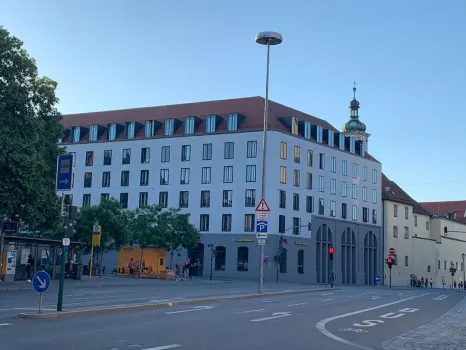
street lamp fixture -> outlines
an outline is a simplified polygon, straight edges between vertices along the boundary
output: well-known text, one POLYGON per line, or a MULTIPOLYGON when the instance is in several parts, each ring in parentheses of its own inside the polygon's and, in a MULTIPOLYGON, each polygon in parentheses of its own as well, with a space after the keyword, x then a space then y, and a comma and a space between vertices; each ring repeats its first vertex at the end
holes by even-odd
MULTIPOLYGON (((263 137, 262 158, 262 177, 261 198, 265 200, 266 178, 266 159, 268 116, 268 94, 270 53, 270 46, 280 45, 283 40, 282 34, 275 32, 268 31, 258 33, 255 38, 256 43, 267 46, 267 54, 266 77, 266 91, 264 109, 263 137)), ((264 246, 260 244, 259 279, 259 284, 258 293, 263 294, 264 266, 264 246)))

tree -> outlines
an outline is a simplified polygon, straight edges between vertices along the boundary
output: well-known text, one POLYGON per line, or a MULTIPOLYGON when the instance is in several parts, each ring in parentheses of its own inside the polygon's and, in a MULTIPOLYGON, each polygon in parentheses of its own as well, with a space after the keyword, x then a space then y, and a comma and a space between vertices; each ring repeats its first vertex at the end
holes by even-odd
POLYGON ((63 150, 58 146, 57 142, 63 135, 62 117, 55 107, 58 102, 55 92, 58 83, 48 78, 39 76, 35 60, 29 55, 18 38, 11 36, 7 30, 0 26, 0 168, 0 219, 9 218, 18 218, 33 230, 43 230, 52 229, 59 225, 58 216, 60 203, 55 191, 56 158, 63 150))
MULTIPOLYGON (((87 253, 91 252, 91 242, 93 229, 93 225, 97 223, 101 226, 101 241, 99 247, 94 247, 94 251, 101 254, 100 262, 102 266, 104 253, 118 249, 129 242, 129 217, 128 213, 124 211, 119 201, 113 199, 102 199, 99 205, 93 206, 86 206, 80 209, 76 222, 75 227, 76 232, 73 237, 73 240, 87 242, 87 253)), ((102 270, 99 272, 102 274, 102 270)))

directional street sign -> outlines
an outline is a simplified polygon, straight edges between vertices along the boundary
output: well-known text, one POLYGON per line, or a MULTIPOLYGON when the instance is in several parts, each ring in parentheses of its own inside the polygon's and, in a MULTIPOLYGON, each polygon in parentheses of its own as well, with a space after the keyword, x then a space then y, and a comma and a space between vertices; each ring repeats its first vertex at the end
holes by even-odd
POLYGON ((375 281, 376 283, 380 283, 381 281, 381 276, 377 275, 376 274, 375 281))
POLYGON ((33 287, 35 291, 39 293, 43 293, 47 291, 50 286, 51 279, 50 278, 49 274, 45 271, 39 271, 33 276, 32 283, 33 287))
POLYGON ((267 233, 268 222, 266 221, 262 221, 258 220, 256 223, 256 232, 265 233, 267 233))
POLYGON ((267 203, 264 198, 262 198, 256 207, 255 211, 258 212, 270 212, 270 209, 267 203))
POLYGON ((259 239, 267 239, 268 235, 266 232, 257 232, 256 234, 256 238, 259 239))
POLYGON ((259 245, 265 245, 266 243, 266 239, 259 239, 257 240, 258 244, 259 245))
POLYGON ((57 191, 68 191, 72 189, 72 185, 73 163, 73 155, 68 154, 58 156, 57 161, 56 185, 57 191))

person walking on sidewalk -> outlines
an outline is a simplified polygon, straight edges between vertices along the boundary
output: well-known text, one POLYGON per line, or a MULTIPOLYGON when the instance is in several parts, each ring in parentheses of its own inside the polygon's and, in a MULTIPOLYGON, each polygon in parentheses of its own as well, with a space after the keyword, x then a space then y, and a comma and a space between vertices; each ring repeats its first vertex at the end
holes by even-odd
POLYGON ((433 281, 432 276, 429 281, 430 283, 431 288, 433 288, 433 281))
POLYGON ((32 255, 29 255, 26 265, 27 281, 27 282, 31 282, 32 274, 32 266, 34 263, 34 259, 33 261, 32 255))
POLYGON ((131 258, 128 264, 129 272, 129 278, 131 278, 133 276, 134 272, 134 265, 133 258, 131 258))

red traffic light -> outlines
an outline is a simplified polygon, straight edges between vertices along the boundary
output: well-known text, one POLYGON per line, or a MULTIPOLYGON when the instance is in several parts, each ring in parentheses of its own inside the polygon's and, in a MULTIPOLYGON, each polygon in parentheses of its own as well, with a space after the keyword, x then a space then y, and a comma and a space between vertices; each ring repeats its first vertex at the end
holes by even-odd
POLYGON ((389 257, 390 258, 387 258, 386 262, 387 260, 387 264, 393 264, 393 259, 389 257))
POLYGON ((330 247, 328 250, 328 251, 330 254, 334 254, 335 250, 333 247, 330 247))

